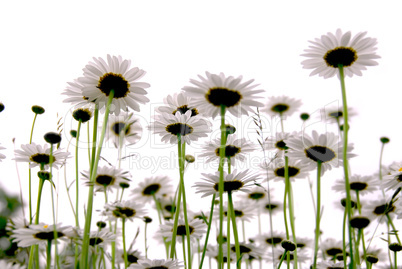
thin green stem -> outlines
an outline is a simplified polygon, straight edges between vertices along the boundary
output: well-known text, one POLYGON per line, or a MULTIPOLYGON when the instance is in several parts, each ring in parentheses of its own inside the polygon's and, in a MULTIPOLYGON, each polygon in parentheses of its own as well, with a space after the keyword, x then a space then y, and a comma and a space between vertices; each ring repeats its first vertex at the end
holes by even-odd
POLYGON ((345 206, 343 219, 342 234, 343 256, 344 268, 347 268, 347 256, 346 247, 347 249, 346 242, 346 229, 347 211, 345 206))
MULTIPOLYGON (((232 195, 231 191, 228 191, 228 203, 231 211, 232 225, 233 233, 235 241, 236 259, 237 269, 241 268, 241 259, 240 246, 238 236, 237 226, 236 222, 236 218, 234 210, 232 195)), ((228 253, 228 257, 229 255, 231 253, 228 253)))
MULTIPOLYGON (((288 158, 289 157, 285 156, 285 184, 285 188, 288 196, 288 200, 289 206, 288 205, 289 212, 290 224, 292 232, 292 238, 294 243, 297 244, 295 227, 294 220, 293 199, 293 195, 291 183, 289 176, 288 158)), ((297 269, 297 247, 294 251, 294 269, 297 269)))
MULTIPOLYGON (((231 217, 231 209, 230 204, 228 204, 226 216, 227 224, 227 230, 226 234, 227 242, 226 240, 227 250, 228 256, 231 256, 229 255, 231 252, 231 244, 230 246, 231 241, 230 239, 231 235, 230 231, 231 217)), ((228 260, 227 263, 227 269, 230 269, 230 260, 228 260)))
MULTIPOLYGON (((82 250, 81 255, 81 268, 87 268, 88 261, 89 245, 90 230, 92 217, 93 204, 94 188, 94 184, 90 184, 89 186, 87 208, 86 217, 84 229, 82 250)), ((99 161, 106 130, 110 109, 114 94, 114 90, 111 90, 109 94, 108 102, 107 102, 102 131, 98 146, 96 153, 96 156, 92 155, 91 164, 92 162, 91 169, 91 175, 90 173, 91 178, 90 183, 94 183, 95 181, 99 161)), ((114 267, 114 263, 112 266, 114 267)))
POLYGON ((144 234, 144 238, 145 254, 145 258, 148 259, 148 252, 147 237, 147 229, 148 223, 145 223, 144 234))
POLYGON ((365 230, 361 229, 361 237, 363 252, 363 259, 365 260, 366 264, 366 268, 369 268, 369 262, 367 260, 367 252, 365 244, 364 231, 365 230))
POLYGON ((350 193, 349 172, 349 168, 347 155, 348 149, 348 132, 349 128, 348 119, 348 110, 345 85, 343 65, 338 65, 340 82, 341 84, 342 97, 343 105, 343 116, 344 120, 343 137, 343 163, 345 182, 345 186, 347 203, 346 210, 347 208, 348 222, 349 239, 350 261, 350 269, 355 269, 356 265, 354 261, 353 247, 352 236, 352 228, 349 223, 351 218, 351 197, 350 193))
POLYGON ((75 155, 75 165, 76 171, 75 169, 76 181, 76 203, 75 216, 76 228, 78 229, 80 228, 79 223, 79 210, 78 212, 79 204, 79 170, 78 153, 79 145, 78 147, 81 127, 81 120, 79 120, 77 130, 76 140, 75 155))
POLYGON ((52 213, 54 229, 53 231, 54 235, 55 257, 55 267, 59 268, 59 261, 57 243, 58 233, 56 227, 56 220, 54 202, 53 183, 52 165, 53 161, 53 144, 51 144, 50 146, 49 161, 50 159, 49 165, 50 169, 49 170, 50 176, 49 180, 52 184, 50 184, 51 191, 52 209, 52 213))
POLYGON ((393 222, 391 216, 390 218, 389 213, 386 213, 386 216, 388 220, 388 222, 391 226, 393 230, 393 234, 394 234, 399 244, 401 244, 401 241, 398 234, 398 231, 395 226, 393 222))
POLYGON ((50 269, 51 267, 51 254, 52 240, 48 240, 47 243, 46 260, 46 269, 50 269))
MULTIPOLYGON (((385 143, 382 143, 380 154, 379 165, 379 177, 381 183, 382 181, 382 163, 383 153, 385 145, 385 143)), ((384 188, 381 188, 384 199, 385 197, 385 192, 384 188)))
POLYGON ((206 236, 205 240, 204 245, 203 251, 200 263, 199 268, 200 269, 202 268, 203 262, 204 260, 207 247, 209 236, 212 224, 213 213, 213 209, 214 207, 216 194, 213 194, 210 211, 209 219, 206 236))
MULTIPOLYGON (((183 256, 184 264, 184 268, 187 268, 187 261, 186 257, 185 244, 185 237, 186 236, 182 235, 182 246, 183 256)), ((189 261, 188 261, 189 263, 191 262, 189 261)))
MULTIPOLYGON (((287 256, 287 250, 285 250, 285 251, 281 257, 281 259, 279 263, 277 268, 280 269, 281 266, 285 257, 287 256)), ((312 267, 315 268, 317 267, 312 267)))
POLYGON ((219 151, 219 176, 220 174, 218 187, 219 195, 219 226, 218 245, 219 243, 218 252, 218 269, 222 269, 223 267, 223 210, 223 203, 224 181, 224 161, 225 163, 226 134, 225 117, 226 107, 223 105, 221 105, 220 113, 221 115, 221 123, 220 127, 221 133, 221 143, 219 151))
POLYGON ((128 266, 128 258, 126 248, 126 244, 125 231, 125 227, 126 219, 124 218, 122 218, 122 233, 123 249, 124 258, 125 268, 129 267, 128 266))
MULTIPOLYGON (((30 224, 32 224, 33 217, 32 210, 32 198, 31 181, 31 168, 29 168, 29 214, 30 218, 29 219, 30 224)), ((36 120, 37 116, 36 112, 35 114, 32 125, 31 130, 29 144, 33 143, 32 142, 33 133, 36 120)))
POLYGON ((319 249, 318 243, 320 235, 320 225, 321 205, 321 168, 322 164, 321 161, 317 161, 317 210, 316 219, 315 238, 314 258, 313 268, 316 268, 318 252, 318 247, 319 249))

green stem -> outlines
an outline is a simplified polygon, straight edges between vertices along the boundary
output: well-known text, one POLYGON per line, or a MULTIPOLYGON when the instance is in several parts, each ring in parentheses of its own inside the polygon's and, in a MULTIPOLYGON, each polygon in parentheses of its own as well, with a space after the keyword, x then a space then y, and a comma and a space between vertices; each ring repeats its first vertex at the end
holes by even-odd
MULTIPOLYGON (((294 220, 293 201, 293 195, 291 183, 289 176, 288 158, 289 157, 285 156, 285 183, 288 197, 289 209, 290 224, 292 232, 292 238, 294 243, 297 244, 295 227, 294 220)), ((294 269, 297 269, 297 247, 294 251, 294 269)))
POLYGON ((51 254, 52 240, 48 240, 47 244, 47 248, 46 255, 47 253, 46 259, 47 257, 46 264, 46 269, 50 269, 51 267, 51 254))
POLYGON ((343 164, 345 180, 345 186, 347 203, 346 210, 347 208, 348 222, 349 243, 350 257, 350 269, 355 269, 356 265, 354 262, 352 235, 352 228, 349 223, 351 218, 351 202, 349 176, 349 171, 347 155, 348 149, 348 132, 349 128, 348 119, 348 109, 346 95, 346 91, 344 78, 344 74, 343 65, 338 65, 340 82, 341 84, 342 95, 343 105, 343 116, 344 120, 343 137, 343 164))
POLYGON ((144 238, 145 254, 145 258, 148 259, 148 253, 147 238, 147 229, 148 223, 145 223, 144 234, 144 238))
MULTIPOLYGON (((108 102, 107 102, 102 131, 96 154, 96 156, 92 155, 91 164, 92 162, 91 171, 91 176, 89 188, 88 195, 87 210, 85 224, 84 228, 83 241, 81 256, 81 268, 87 268, 88 260, 90 230, 92 217, 93 204, 94 188, 94 184, 97 172, 97 169, 99 161, 105 134, 111 105, 113 98, 114 94, 114 90, 111 90, 109 94, 108 102)), ((95 129, 94 131, 94 138, 95 136, 95 129)), ((114 267, 114 264, 111 265, 114 267)))
POLYGON ((386 216, 388 220, 388 222, 391 226, 393 230, 393 232, 399 244, 401 244, 401 241, 398 235, 398 231, 395 227, 391 217, 390 217, 388 213, 386 213, 386 216))
POLYGON ((364 231, 365 230, 361 229, 361 237, 363 252, 363 259, 365 260, 366 264, 366 268, 368 269, 369 267, 369 261, 368 263, 366 256, 367 258, 367 253, 365 244, 364 231))
MULTIPOLYGON (((32 199, 31 182, 31 168, 29 168, 29 214, 30 218, 29 219, 31 225, 32 223, 33 218, 32 209, 32 199)), ((29 144, 32 144, 32 140, 34 127, 36 120, 37 116, 36 112, 34 118, 33 123, 31 129, 29 144)))
POLYGON ((53 144, 50 145, 50 149, 49 160, 50 160, 49 164, 50 170, 49 168, 50 175, 50 179, 49 179, 53 184, 50 184, 51 191, 52 209, 52 213, 54 229, 53 231, 54 235, 55 257, 55 267, 59 268, 59 261, 57 243, 58 233, 56 227, 56 222, 55 209, 54 205, 53 182, 52 172, 53 154, 53 144))
MULTIPOLYGON (((221 105, 220 113, 221 115, 221 124, 220 128, 221 132, 221 143, 219 151, 219 175, 220 175, 218 187, 219 195, 219 226, 218 245, 219 243, 218 252, 218 269, 224 268, 223 267, 223 211, 223 203, 224 181, 224 168, 225 156, 226 140, 225 142, 226 134, 225 117, 226 107, 223 105, 221 105)), ((229 255, 228 258, 229 260, 229 255)))
POLYGON ((321 192, 320 194, 321 188, 321 168, 322 164, 321 161, 317 161, 317 209, 316 219, 315 238, 314 258, 314 261, 313 268, 316 268, 318 252, 318 243, 320 235, 320 229, 321 201, 321 192))
POLYGON ((126 219, 124 218, 122 218, 122 233, 123 249, 124 258, 125 268, 129 267, 128 266, 128 258, 126 248, 126 244, 125 231, 125 227, 126 219))
MULTIPOLYGON (((285 250, 285 251, 281 257, 281 259, 279 263, 277 268, 280 269, 280 268, 285 257, 286 255, 287 257, 287 250, 285 250)), ((317 268, 315 267, 313 267, 313 269, 317 268)))
MULTIPOLYGON (((232 212, 230 204, 228 202, 227 213, 226 219, 227 221, 227 228, 226 235, 227 241, 226 241, 228 257, 230 257, 231 249, 231 247, 230 242, 231 242, 230 238, 231 234, 230 232, 231 216, 232 215, 231 212, 232 212)), ((230 261, 228 258, 227 265, 227 269, 230 269, 230 261)))
POLYGON ((212 224, 213 213, 213 209, 214 207, 216 194, 213 194, 210 211, 209 219, 206 236, 204 244, 204 246, 202 255, 199 267, 199 269, 202 269, 203 262, 204 260, 207 247, 209 236, 212 224))
MULTIPOLYGON (((231 191, 228 191, 228 202, 231 212, 232 223, 233 233, 235 241, 236 259, 237 269, 241 268, 241 257, 239 241, 238 236, 237 226, 236 222, 236 218, 234 210, 233 203, 232 195, 231 191)), ((228 257, 230 257, 229 254, 231 253, 228 253, 228 257)))
MULTIPOLYGON (((185 237, 186 236, 182 235, 182 246, 183 256, 184 264, 184 268, 187 268, 186 254, 185 249, 185 237)), ((188 261, 189 263, 191 262, 189 261, 188 261)))
POLYGON ((81 128, 81 120, 79 120, 78 124, 76 140, 75 156, 76 176, 76 203, 75 216, 76 228, 79 229, 79 210, 78 212, 79 204, 79 171, 78 152, 79 146, 78 148, 80 132, 81 128))
MULTIPOLYGON (((382 181, 382 162, 383 154, 385 143, 382 143, 380 154, 379 167, 379 177, 381 183, 382 181)), ((381 188, 384 199, 385 197, 385 192, 384 188, 381 188)))
POLYGON ((346 229, 347 211, 345 206, 343 220, 342 236, 343 252, 343 256, 344 268, 347 268, 347 262, 346 247, 347 249, 346 242, 346 229))

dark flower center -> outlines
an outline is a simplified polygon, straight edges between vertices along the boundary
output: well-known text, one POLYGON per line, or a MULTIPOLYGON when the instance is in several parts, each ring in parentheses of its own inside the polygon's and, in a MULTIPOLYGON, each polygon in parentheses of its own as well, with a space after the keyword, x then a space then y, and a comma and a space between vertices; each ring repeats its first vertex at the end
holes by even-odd
POLYGON ((172 134, 173 135, 179 135, 184 136, 193 132, 193 128, 190 126, 186 124, 178 123, 173 123, 175 124, 171 124, 166 127, 166 131, 172 134))
POLYGON ((237 91, 224 88, 211 88, 206 95, 206 99, 212 104, 219 107, 222 105, 226 107, 230 107, 234 106, 238 104, 242 98, 241 94, 237 91))
POLYGON ((333 256, 333 257, 337 255, 337 254, 341 254, 342 253, 342 249, 336 248, 330 248, 326 250, 326 252, 329 256, 333 256))
POLYGON ((400 174, 394 178, 396 179, 396 180, 400 182, 402 182, 402 174, 400 174))
POLYGON ((266 204, 265 208, 269 210, 273 210, 277 208, 279 206, 275 204, 266 204))
MULTIPOLYGON (((178 225, 177 228, 177 236, 183 236, 187 235, 186 230, 186 229, 185 225, 178 225)), ((194 229, 193 227, 189 226, 189 231, 190 235, 193 233, 194 229)))
MULTIPOLYGON (((289 177, 293 177, 299 174, 300 173, 300 169, 296 167, 294 167, 288 166, 288 171, 289 177)), ((285 167, 280 167, 275 170, 275 175, 279 177, 285 177, 285 167)))
POLYGON ((339 111, 334 111, 336 112, 332 112, 328 114, 331 118, 332 117, 339 118, 343 116, 343 112, 339 111))
POLYGON ((395 208, 392 204, 391 206, 388 204, 385 204, 378 206, 374 209, 373 213, 377 215, 381 215, 386 214, 393 211, 395 208))
POLYGON ((306 244, 302 243, 297 243, 297 247, 300 248, 302 248, 306 246, 306 244))
POLYGON ((321 162, 323 163, 328 162, 334 159, 336 156, 335 152, 331 149, 327 147, 321 146, 312 146, 307 149, 305 149, 306 156, 316 162, 320 161, 321 162))
POLYGON ((334 266, 331 266, 327 267, 327 269, 342 269, 345 267, 334 266))
POLYGON ((113 185, 115 181, 115 178, 109 175, 98 175, 95 180, 97 184, 102 185, 106 187, 106 186, 113 185))
POLYGON ((133 217, 136 213, 136 211, 134 209, 126 207, 117 207, 114 211, 113 209, 113 214, 115 217, 128 218, 133 217))
POLYGON ((144 195, 151 196, 157 192, 158 192, 158 190, 162 187, 158 184, 152 184, 150 185, 149 185, 145 188, 144 188, 142 192, 143 194, 144 195))
MULTIPOLYGON (((127 257, 127 259, 130 264, 133 263, 137 263, 138 259, 138 257, 136 257, 136 256, 132 254, 128 254, 127 257)), ((122 255, 123 260, 124 259, 124 255, 122 255)))
POLYGON ((248 197, 251 199, 256 200, 258 200, 264 197, 265 197, 265 193, 253 192, 255 193, 250 193, 248 197))
POLYGON ((366 184, 368 183, 362 182, 354 182, 350 183, 350 186, 351 190, 360 191, 366 189, 368 185, 366 184))
MULTIPOLYGON (((241 149, 232 145, 227 145, 225 148, 225 157, 228 158, 234 157, 234 156, 240 152, 241 152, 241 149)), ((215 151, 216 155, 219 156, 220 156, 220 148, 217 148, 215 151)))
MULTIPOLYGON (((243 211, 238 210, 234 210, 235 217, 240 217, 244 216, 244 215, 243 211)), ((227 211, 226 212, 225 210, 224 215, 227 216, 227 211)))
MULTIPOLYGON (((230 192, 238 190, 242 187, 243 187, 244 183, 240 181, 235 180, 233 181, 225 181, 224 184, 224 192, 230 192)), ((219 183, 217 183, 214 185, 214 189, 217 191, 219 191, 219 183)))
POLYGON ((94 246, 99 244, 103 242, 104 240, 102 238, 98 237, 92 237, 94 238, 90 238, 89 243, 91 246, 94 246))
POLYGON ((378 262, 379 261, 378 257, 377 257, 373 255, 369 254, 366 256, 366 260, 369 262, 374 264, 378 262))
POLYGON ((264 241, 266 241, 266 243, 275 245, 281 243, 283 240, 283 238, 277 237, 270 237, 272 238, 268 238, 264 241))
POLYGON ((173 213, 175 212, 176 209, 177 208, 172 205, 167 205, 164 207, 166 211, 173 213))
POLYGON ((339 65, 346 67, 350 66, 356 61, 358 57, 356 52, 353 48, 349 47, 337 47, 337 48, 327 51, 323 58, 327 65, 331 67, 338 68, 339 65))
MULTIPOLYGON (((290 258, 290 260, 291 260, 295 259, 294 258, 293 254, 292 254, 288 252, 287 253, 285 257, 286 258, 288 254, 290 258)), ((281 260, 283 256, 283 255, 282 253, 279 257, 279 260, 281 260)))
POLYGON ((289 148, 285 145, 287 144, 282 140, 280 141, 279 141, 275 144, 276 148, 280 149, 281 150, 286 150, 289 148))
POLYGON ((115 135, 119 136, 122 131, 124 131, 125 136, 126 135, 128 134, 130 130, 129 125, 127 125, 123 122, 118 122, 114 123, 112 127, 112 131, 113 131, 115 135))
MULTIPOLYGON (((241 254, 246 253, 248 253, 252 251, 253 250, 245 246, 241 245, 239 246, 240 252, 241 254)), ((236 250, 235 246, 231 247, 231 250, 235 252, 236 250)))
POLYGON ((121 98, 126 96, 129 92, 129 88, 130 86, 126 79, 120 74, 116 74, 111 72, 103 75, 99 80, 99 82, 97 88, 103 92, 107 97, 113 89, 114 93, 114 98, 121 98))
POLYGON ((145 268, 147 269, 170 269, 168 267, 162 266, 154 266, 150 267, 145 268))
MULTIPOLYGON (((41 232, 34 234, 34 237, 41 240, 54 240, 54 231, 49 231, 51 232, 41 232)), ((64 236, 64 233, 60 232, 57 231, 57 238, 59 238, 64 236)))
MULTIPOLYGON (((180 107, 176 107, 178 108, 171 113, 174 115, 179 111, 181 114, 185 114, 188 110, 190 110, 187 105, 184 105, 180 107)), ((195 116, 199 114, 197 110, 198 109, 192 108, 191 111, 191 117, 195 116)))
POLYGON ((272 105, 271 109, 273 112, 282 113, 288 110, 289 108, 290 107, 286 104, 277 104, 273 106, 272 105))
MULTIPOLYGON (((50 162, 50 156, 47 154, 42 153, 38 153, 36 154, 35 154, 30 157, 30 161, 35 162, 39 164, 49 164, 50 162)), ((53 162, 57 161, 56 160, 54 157, 53 155, 53 162)))
POLYGON ((361 229, 365 228, 370 224, 370 220, 368 218, 364 217, 355 217, 350 220, 350 225, 354 228, 361 229))

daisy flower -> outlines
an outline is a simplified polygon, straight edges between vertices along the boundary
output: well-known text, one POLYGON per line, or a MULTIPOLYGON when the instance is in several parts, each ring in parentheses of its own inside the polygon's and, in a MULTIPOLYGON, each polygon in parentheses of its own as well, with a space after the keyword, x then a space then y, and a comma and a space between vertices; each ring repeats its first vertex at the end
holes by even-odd
POLYGON ((273 244, 274 246, 280 244, 284 239, 285 241, 286 237, 285 233, 276 231, 273 231, 271 236, 271 233, 265 233, 255 238, 255 241, 259 243, 259 245, 264 245, 267 247, 271 247, 273 244))
MULTIPOLYGON (((387 261, 388 257, 387 254, 385 254, 381 248, 377 248, 369 247, 366 251, 366 260, 373 264, 377 263, 378 262, 383 262, 387 261)), ((364 253, 362 253, 361 255, 362 261, 364 258, 364 253)))
POLYGON ((181 112, 179 113, 184 114, 189 110, 191 110, 191 116, 195 116, 199 114, 198 110, 194 107, 190 106, 190 102, 191 98, 189 98, 184 92, 177 94, 176 92, 173 96, 169 95, 165 98, 164 97, 164 102, 167 106, 161 106, 156 109, 160 113, 167 113, 175 115, 176 113, 177 112, 181 112))
MULTIPOLYGON (((340 107, 336 106, 329 106, 321 109, 319 116, 321 121, 321 119, 323 120, 330 123, 336 123, 341 124, 341 120, 343 119, 343 108, 341 105, 340 107)), ((357 113, 353 108, 349 107, 348 108, 348 119, 357 115, 357 113)))
POLYGON ((267 150, 274 150, 278 153, 280 157, 283 157, 284 153, 289 149, 285 142, 285 140, 289 139, 291 137, 295 137, 297 136, 297 132, 288 133, 284 132, 277 132, 275 136, 267 137, 265 140, 264 144, 264 148, 267 150))
POLYGON ((271 212, 273 214, 280 213, 278 212, 283 212, 283 203, 278 201, 275 201, 271 198, 270 204, 269 202, 266 202, 261 204, 262 210, 262 212, 266 212, 267 213, 271 212))
MULTIPOLYGON (((268 259, 269 260, 273 262, 277 265, 281 260, 284 254, 284 249, 279 247, 275 247, 273 252, 274 254, 274 256, 269 256, 268 259)), ((297 253, 297 262, 302 264, 303 263, 304 263, 310 259, 310 257, 307 251, 305 250, 299 250, 297 253)), ((293 265, 294 259, 294 254, 291 252, 286 252, 289 253, 290 261, 293 265)), ((268 255, 272 255, 271 251, 270 253, 269 251, 268 255)), ((286 262, 286 258, 285 256, 284 262, 286 262)))
MULTIPOLYGON (((6 155, 0 153, 0 163, 1 161, 1 160, 6 158, 6 155)), ((0 146, 0 150, 3 150, 7 148, 4 147, 0 146)))
POLYGON ((374 66, 378 64, 374 59, 381 58, 375 53, 377 41, 375 38, 365 37, 366 32, 361 32, 352 38, 351 32, 350 31, 343 34, 339 28, 335 34, 331 33, 327 33, 327 35, 322 35, 321 38, 316 38, 315 41, 309 41, 312 45, 301 55, 310 58, 303 61, 302 64, 304 69, 313 69, 309 76, 312 76, 317 74, 322 77, 327 78, 333 77, 336 73, 339 75, 337 69, 339 65, 343 66, 345 75, 351 77, 354 75, 362 76, 362 70, 366 70, 366 66, 374 66))
MULTIPOLYGON (((360 195, 365 195, 369 193, 371 193, 377 190, 378 190, 379 183, 378 180, 371 176, 352 175, 349 179, 350 190, 353 191, 358 191, 360 195)), ((345 192, 345 179, 341 179, 336 181, 332 189, 339 192, 345 192)))
POLYGON ((157 259, 152 260, 148 259, 141 259, 143 260, 138 260, 138 264, 133 264, 128 267, 131 269, 178 269, 184 267, 178 260, 168 259, 169 260, 157 259))
POLYGON ((322 261, 317 263, 317 269, 343 269, 344 267, 344 262, 337 262, 337 263, 326 261, 322 261))
POLYGON ((162 136, 161 140, 164 142, 168 142, 172 144, 176 144, 178 140, 178 135, 180 135, 182 140, 184 140, 187 144, 191 144, 191 141, 197 141, 201 137, 207 137, 207 133, 211 132, 211 125, 209 121, 199 116, 191 117, 192 113, 190 109, 187 112, 183 114, 178 110, 174 115, 167 113, 163 113, 156 116, 154 121, 149 128, 156 134, 162 136))
MULTIPOLYGON (((288 162, 288 171, 289 179, 293 181, 295 181, 295 179, 301 179, 306 178, 311 170, 311 166, 307 165, 309 164, 304 163, 300 160, 294 158, 290 158, 288 162)), ((268 172, 268 179, 271 180, 280 181, 284 182, 285 178, 285 164, 283 161, 282 164, 277 163, 273 166, 275 167, 269 167, 268 172)))
MULTIPOLYGON (((255 205, 246 203, 235 203, 233 206, 234 213, 237 220, 240 220, 250 222, 255 216, 255 205)), ((227 217, 228 211, 228 206, 226 205, 223 210, 224 210, 224 216, 227 217)), ((216 214, 219 215, 219 210, 216 210, 216 214)))
POLYGON ((61 224, 49 225, 41 223, 37 225, 33 224, 27 228, 23 228, 15 229, 10 237, 15 239, 13 241, 17 242, 19 247, 28 247, 36 244, 45 243, 54 240, 54 230, 56 230, 58 239, 65 236, 71 232, 71 227, 67 226, 61 226, 61 224))
MULTIPOLYGON (((267 199, 266 198, 268 195, 267 191, 262 187, 258 186, 254 186, 256 187, 251 188, 248 193, 245 193, 241 195, 242 199, 246 200, 249 202, 263 202, 267 199)), ((271 193, 273 191, 272 187, 271 189, 271 193)))
POLYGON ((283 95, 284 96, 270 97, 268 101, 264 107, 261 111, 266 113, 271 116, 278 116, 278 115, 282 117, 290 116, 300 108, 302 104, 301 100, 296 99, 288 97, 283 95))
MULTIPOLYGON (((116 234, 115 234, 111 232, 107 231, 107 229, 104 229, 100 231, 94 231, 90 232, 89 245, 91 248, 95 249, 97 246, 102 248, 106 248, 111 242, 116 240, 116 234)), ((83 238, 82 231, 80 231, 80 235, 81 239, 83 238)))
POLYGON ((106 139, 112 141, 115 147, 118 148, 120 139, 122 139, 122 144, 132 145, 136 143, 140 140, 141 136, 143 130, 138 118, 132 115, 134 113, 121 112, 118 116, 114 115, 110 115, 107 124, 106 139))
MULTIPOLYGON (((188 226, 189 224, 190 239, 191 241, 195 241, 197 239, 201 239, 201 238, 206 232, 207 225, 201 220, 197 219, 191 219, 193 220, 189 220, 188 226)), ((171 241, 172 239, 174 223, 171 219, 164 224, 160 225, 160 227, 159 234, 168 241, 171 241)), ((180 218, 178 222, 178 224, 176 234, 177 235, 176 240, 180 242, 182 242, 182 236, 186 237, 187 236, 185 224, 184 219, 180 218)))
POLYGON ((320 245, 320 248, 324 254, 333 257, 337 256, 339 254, 343 254, 343 245, 342 241, 339 241, 332 238, 327 239, 323 240, 322 241, 320 245))
MULTIPOLYGON (((249 192, 250 186, 256 181, 260 179, 258 175, 250 173, 248 169, 244 171, 238 173, 236 169, 230 174, 224 173, 224 192, 232 191, 236 191, 249 192)), ((204 197, 218 193, 219 187, 218 188, 219 182, 219 171, 214 174, 201 174, 204 176, 203 180, 207 182, 198 182, 193 186, 197 189, 195 193, 203 193, 201 197, 204 197)))
POLYGON ((362 214, 369 217, 369 219, 373 221, 373 220, 378 219, 380 223, 384 223, 388 222, 387 214, 392 219, 397 209, 394 204, 391 204, 386 201, 383 197, 379 197, 376 199, 370 199, 365 206, 363 206, 362 210, 362 214))
MULTIPOLYGON (((236 160, 242 161, 242 162, 246 160, 246 155, 255 150, 255 149, 252 143, 244 138, 238 139, 236 135, 231 135, 227 137, 225 149, 225 157, 230 158, 232 165, 235 165, 236 160)), ((206 162, 210 162, 215 160, 219 161, 220 155, 221 139, 215 139, 211 142, 209 142, 203 147, 205 152, 199 155, 201 157, 205 157, 207 158, 206 162)))
POLYGON ((303 249, 307 249, 312 247, 314 243, 313 240, 313 239, 305 237, 297 237, 296 242, 298 243, 296 244, 298 248, 303 249))
POLYGON ((141 218, 146 215, 146 211, 143 204, 138 203, 133 200, 129 200, 125 201, 119 201, 111 203, 108 203, 104 205, 105 210, 101 213, 109 218, 106 219, 112 221, 119 219, 127 219, 133 222, 134 218, 141 218))
POLYGON ((132 191, 132 199, 141 203, 145 203, 150 202, 154 200, 154 196, 158 199, 162 198, 165 195, 171 192, 172 187, 170 178, 166 176, 156 176, 150 177, 145 178, 142 182, 138 183, 138 187, 132 191))
MULTIPOLYGON (((322 164, 322 176, 327 170, 331 170, 334 167, 338 167, 343 165, 343 161, 342 157, 343 151, 343 144, 335 134, 330 132, 325 134, 320 135, 314 130, 311 137, 305 134, 299 137, 291 137, 285 141, 287 145, 291 149, 288 153, 289 158, 300 159, 302 164, 308 165, 311 169, 315 169, 319 160, 322 164)), ((348 147, 347 158, 351 158, 357 155, 350 153, 354 149, 351 143, 348 147)))
POLYGON ((8 262, 4 260, 0 260, 0 268, 5 269, 25 269, 26 267, 25 265, 21 265, 16 263, 10 262, 12 261, 8 262))
POLYGON ((387 175, 383 176, 382 187, 383 189, 390 190, 395 190, 395 192, 398 188, 402 187, 402 163, 400 162, 393 162, 389 167, 387 173, 387 175))
POLYGON ((65 103, 69 103, 73 104, 75 108, 78 107, 86 106, 88 104, 93 103, 88 100, 88 97, 84 96, 82 92, 82 88, 85 86, 77 80, 79 79, 76 79, 72 82, 67 82, 68 85, 62 94, 67 96, 68 97, 62 101, 65 103))
MULTIPOLYGON (((50 162, 50 148, 48 148, 48 143, 43 146, 33 143, 31 144, 21 145, 22 150, 15 150, 15 156, 14 160, 18 162, 29 162, 31 168, 38 166, 44 166, 44 169, 48 169, 50 162)), ((57 169, 65 163, 66 158, 70 157, 70 153, 66 152, 62 152, 60 148, 52 152, 52 167, 57 169)))
POLYGON ((90 171, 85 171, 81 173, 84 178, 86 185, 94 184, 96 192, 102 192, 106 190, 110 190, 115 189, 120 187, 120 183, 125 183, 130 180, 129 177, 131 177, 128 171, 110 166, 104 166, 102 167, 98 167, 97 172, 94 183, 90 182, 90 171))
POLYGON ((226 77, 223 73, 217 74, 212 74, 206 71, 206 78, 198 74, 199 81, 191 78, 190 82, 194 86, 186 86, 182 88, 192 99, 191 105, 198 108, 201 113, 207 116, 212 116, 213 118, 220 113, 221 106, 223 106, 234 116, 239 117, 242 115, 248 115, 248 112, 253 112, 252 107, 262 107, 263 104, 254 100, 254 98, 260 98, 257 95, 265 90, 254 90, 259 85, 251 84, 255 81, 253 79, 242 83, 242 76, 235 78, 232 76, 226 77))
MULTIPOLYGON (((141 256, 141 252, 137 250, 129 250, 131 249, 127 250, 127 257, 128 263, 129 265, 134 264, 135 264, 140 260, 146 259, 145 258, 142 254, 141 256)), ((121 249, 117 249, 116 252, 116 262, 119 263, 124 263, 124 251, 121 249)))
MULTIPOLYGON (((212 245, 208 245, 207 248, 205 255, 216 260, 217 262, 219 255, 218 246, 212 245)), ((224 243, 222 248, 223 252, 223 263, 227 263, 228 260, 227 245, 228 244, 224 243)), ((236 257, 234 253, 232 252, 230 253, 229 254, 230 262, 232 262, 236 260, 236 257)))
POLYGON ((120 110, 126 111, 130 108, 138 112, 140 111, 139 104, 144 104, 150 101, 145 95, 148 93, 144 90, 150 86, 148 83, 142 82, 138 82, 137 80, 144 76, 145 72, 137 67, 133 68, 130 68, 131 62, 130 60, 123 60, 121 56, 113 56, 107 55, 107 62, 101 58, 93 58, 94 62, 89 62, 83 70, 85 76, 78 78, 78 82, 82 84, 82 96, 86 98, 89 102, 94 102, 99 105, 99 109, 101 109, 106 105, 111 91, 113 90, 114 94, 112 102, 113 113, 117 115, 120 113, 120 110))
MULTIPOLYGON (((240 254, 242 257, 242 259, 252 260, 255 259, 260 258, 264 255, 264 251, 262 248, 250 243, 239 243, 240 254)), ((232 244, 231 247, 231 251, 235 254, 236 249, 234 244, 232 244)))

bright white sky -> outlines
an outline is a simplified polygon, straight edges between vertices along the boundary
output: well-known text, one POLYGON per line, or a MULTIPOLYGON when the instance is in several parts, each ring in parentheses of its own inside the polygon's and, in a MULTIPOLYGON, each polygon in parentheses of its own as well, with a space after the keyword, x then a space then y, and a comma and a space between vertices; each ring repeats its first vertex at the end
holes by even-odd
MULTIPOLYGON (((300 63, 303 59, 300 55, 308 45, 308 41, 339 28, 354 34, 364 31, 378 40, 379 65, 364 71, 363 76, 346 80, 349 105, 359 113, 351 122, 350 141, 355 144, 355 152, 360 156, 352 160, 352 172, 368 175, 377 171, 380 146, 379 137, 386 135, 392 140, 385 150, 384 164, 401 161, 400 152, 402 145, 399 122, 402 117, 400 106, 400 64, 402 60, 400 30, 401 23, 400 1, 337 1, 320 1, 112 1, 7 1, 0 4, 1 41, 0 46, 1 61, 0 72, 2 79, 0 101, 4 103, 6 108, 0 115, 0 122, 3 126, 0 135, 1 145, 7 147, 7 159, 1 163, 1 183, 16 192, 18 187, 15 169, 12 159, 12 138, 16 137, 17 148, 28 141, 33 116, 31 105, 42 105, 47 112, 38 118, 34 140, 41 144, 43 132, 56 130, 57 115, 68 118, 69 105, 61 102, 65 98, 61 94, 68 82, 82 75, 82 68, 94 57, 104 57, 108 54, 121 55, 148 73, 141 79, 151 84, 147 94, 151 102, 140 109, 144 121, 149 121, 150 111, 162 101, 165 96, 177 92, 198 74, 223 72, 227 75, 243 75, 244 79, 254 79, 266 92, 265 98, 284 94, 304 101, 302 111, 312 113, 332 102, 341 102, 339 82, 337 77, 325 80, 317 76, 309 77, 310 70, 303 70, 300 63)), ((143 140, 143 148, 149 147, 149 140, 143 140)), ((72 125, 67 121, 64 128, 69 131, 72 125)), ((25 166, 20 165, 20 170, 25 170, 25 166)))

